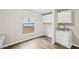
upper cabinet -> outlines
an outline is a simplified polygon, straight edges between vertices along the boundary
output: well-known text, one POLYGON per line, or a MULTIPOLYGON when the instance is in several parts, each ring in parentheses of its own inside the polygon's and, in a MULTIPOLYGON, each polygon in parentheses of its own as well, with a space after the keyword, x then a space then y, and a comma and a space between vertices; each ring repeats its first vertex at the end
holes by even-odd
POLYGON ((65 10, 67 11, 62 11, 58 13, 58 23, 72 23, 72 11, 70 10, 65 10))
POLYGON ((43 15, 43 23, 52 23, 52 18, 53 20, 52 15, 53 14, 46 14, 48 15, 43 15))

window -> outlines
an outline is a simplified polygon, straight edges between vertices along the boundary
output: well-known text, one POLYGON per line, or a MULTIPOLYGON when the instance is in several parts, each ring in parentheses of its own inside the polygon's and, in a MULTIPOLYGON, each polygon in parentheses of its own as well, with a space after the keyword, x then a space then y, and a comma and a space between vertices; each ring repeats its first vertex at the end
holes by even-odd
POLYGON ((35 17, 22 17, 22 28, 23 30, 22 29, 24 35, 26 33, 31 33, 35 32, 35 17))

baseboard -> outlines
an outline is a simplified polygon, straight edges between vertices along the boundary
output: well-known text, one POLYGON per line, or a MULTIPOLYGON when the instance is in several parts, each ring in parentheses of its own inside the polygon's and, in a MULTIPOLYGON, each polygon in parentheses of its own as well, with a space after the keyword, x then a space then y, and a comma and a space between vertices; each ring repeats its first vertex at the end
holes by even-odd
POLYGON ((53 38, 48 36, 49 35, 43 35, 45 36, 51 39, 53 38))
POLYGON ((5 48, 11 46, 21 43, 27 41, 40 37, 45 36, 43 35, 41 36, 40 36, 33 38, 26 40, 22 40, 15 42, 13 42, 13 43, 2 46, 1 48, 5 48))
POLYGON ((79 47, 79 45, 74 44, 74 43, 71 44, 74 46, 79 47))

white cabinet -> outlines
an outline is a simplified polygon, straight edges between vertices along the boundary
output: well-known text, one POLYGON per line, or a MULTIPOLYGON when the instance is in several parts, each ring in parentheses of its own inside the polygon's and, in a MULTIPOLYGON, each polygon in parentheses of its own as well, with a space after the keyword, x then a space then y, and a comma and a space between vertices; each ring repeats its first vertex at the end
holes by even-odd
POLYGON ((59 30, 57 31, 56 32, 56 37, 55 41, 65 47, 70 48, 71 48, 71 44, 72 32, 70 31, 65 31, 59 30))
POLYGON ((53 20, 52 16, 53 18, 52 14, 46 14, 48 15, 43 15, 43 23, 52 23, 52 18, 53 20))
POLYGON ((58 15, 58 23, 72 23, 72 11, 71 10, 67 10, 65 11, 59 12, 58 15))

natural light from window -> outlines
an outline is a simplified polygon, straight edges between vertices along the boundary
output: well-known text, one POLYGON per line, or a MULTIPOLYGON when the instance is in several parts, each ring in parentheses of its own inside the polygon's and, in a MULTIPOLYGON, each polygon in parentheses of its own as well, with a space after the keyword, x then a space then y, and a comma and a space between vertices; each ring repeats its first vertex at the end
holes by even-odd
POLYGON ((22 30, 23 34, 30 33, 36 32, 35 31, 35 17, 22 17, 22 30))

